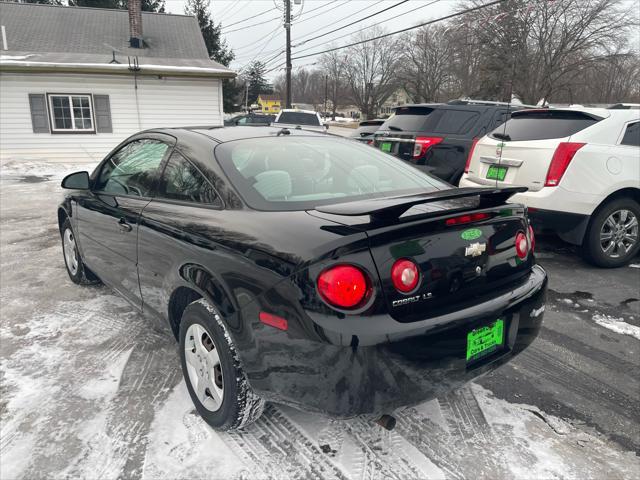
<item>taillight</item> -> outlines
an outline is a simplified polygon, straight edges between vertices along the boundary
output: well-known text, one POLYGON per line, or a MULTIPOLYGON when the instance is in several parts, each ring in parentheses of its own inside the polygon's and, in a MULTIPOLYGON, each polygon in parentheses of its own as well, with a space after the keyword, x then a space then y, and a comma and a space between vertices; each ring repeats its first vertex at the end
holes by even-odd
POLYGON ((431 147, 442 142, 444 138, 438 137, 422 137, 420 136, 415 138, 415 141, 413 153, 413 159, 422 158, 431 147))
POLYGON ((558 145, 555 151, 550 164, 545 182, 545 186, 557 186, 560 182, 564 174, 575 154, 586 143, 579 143, 563 142, 558 145))
POLYGON ((529 237, 530 249, 532 253, 534 252, 535 248, 535 236, 534 231, 531 225, 529 225, 528 229, 529 237))
POLYGON ((417 287, 420 277, 418 267, 413 261, 406 259, 398 259, 393 265, 391 271, 391 277, 394 287, 399 291, 403 293, 408 293, 412 291, 417 287))
POLYGON ((470 223, 483 220, 490 218, 490 216, 488 213, 481 212, 477 213, 463 215, 447 219, 445 223, 448 226, 464 224, 470 223))
POLYGON ((518 257, 523 260, 527 257, 529 249, 529 244, 526 236, 524 232, 518 232, 516 235, 515 242, 516 252, 518 257))
POLYGON ((474 150, 479 139, 478 138, 474 138, 471 146, 469 152, 466 162, 464 170, 464 173, 468 173, 469 171, 472 156, 474 152, 474 150))
POLYGON ((371 292, 371 282, 366 273, 359 268, 352 265, 339 265, 328 268, 319 274, 317 281, 317 285, 319 293, 323 300, 329 304, 336 307, 348 309, 357 307, 366 301, 371 292))

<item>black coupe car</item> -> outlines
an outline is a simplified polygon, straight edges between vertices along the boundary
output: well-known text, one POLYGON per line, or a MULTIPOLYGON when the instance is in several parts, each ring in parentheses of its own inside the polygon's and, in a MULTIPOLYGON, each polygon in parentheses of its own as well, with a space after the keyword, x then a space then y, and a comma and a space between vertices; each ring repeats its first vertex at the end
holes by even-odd
POLYGON ((171 330, 178 340, 184 378, 197 410, 209 424, 218 429, 236 429, 258 418, 267 400, 342 417, 365 413, 378 414, 438 396, 512 359, 535 339, 542 323, 547 281, 545 271, 535 263, 533 235, 523 206, 505 203, 518 187, 502 189, 454 188, 391 156, 350 140, 307 131, 272 128, 237 127, 202 129, 160 129, 141 132, 124 141, 104 159, 91 175, 83 171, 66 176, 61 185, 70 190, 57 211, 65 262, 71 280, 80 284, 102 281, 125 297, 134 307, 171 330))

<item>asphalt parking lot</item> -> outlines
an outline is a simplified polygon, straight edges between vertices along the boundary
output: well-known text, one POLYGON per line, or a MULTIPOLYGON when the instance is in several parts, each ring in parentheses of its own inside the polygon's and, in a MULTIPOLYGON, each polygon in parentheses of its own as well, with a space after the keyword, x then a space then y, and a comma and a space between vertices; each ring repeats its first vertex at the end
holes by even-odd
POLYGON ((550 287, 543 331, 532 347, 508 365, 449 396, 395 412, 399 425, 389 433, 363 417, 341 422, 271 404, 257 423, 238 433, 215 433, 195 414, 182 379, 176 344, 170 336, 151 330, 146 320, 105 287, 80 287, 71 283, 64 269, 55 212, 61 193, 59 183, 64 173, 78 167, 55 167, 34 163, 4 165, 0 177, 1 318, 0 333, 0 475, 1 479, 56 477, 109 478, 441 478, 534 479, 547 478, 637 479, 640 471, 640 259, 628 267, 612 270, 596 269, 582 262, 575 249, 553 238, 538 238, 537 257, 549 273, 550 287))

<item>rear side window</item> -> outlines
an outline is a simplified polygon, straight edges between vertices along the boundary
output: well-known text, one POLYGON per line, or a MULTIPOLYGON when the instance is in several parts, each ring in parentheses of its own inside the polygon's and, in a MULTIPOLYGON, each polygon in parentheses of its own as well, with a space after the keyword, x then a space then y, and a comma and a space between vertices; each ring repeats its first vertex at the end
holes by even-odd
POLYGON ((514 112, 508 121, 491 132, 490 136, 495 139, 509 141, 524 141, 563 138, 568 137, 598 122, 600 119, 591 116, 581 112, 559 111, 548 110, 542 111, 530 111, 514 112))
POLYGON ((410 106, 406 107, 401 107, 397 108, 392 116, 386 120, 384 124, 380 128, 381 130, 402 131, 418 131, 423 130, 425 124, 428 117, 434 110, 434 108, 414 106, 410 106))
POLYGON ((635 122, 627 125, 621 144, 625 145, 634 146, 640 146, 640 122, 635 122))
POLYGON ((191 202, 209 205, 220 205, 221 203, 217 194, 210 182, 205 178, 201 172, 179 153, 174 152, 169 159, 165 168, 162 179, 160 191, 158 197, 174 200, 191 202))
POLYGON ((307 113, 301 112, 282 112, 278 120, 278 123, 301 125, 319 126, 320 124, 318 117, 314 114, 307 113))
POLYGON ((476 122, 479 115, 479 113, 471 111, 451 110, 444 110, 443 113, 434 129, 433 128, 434 133, 449 134, 463 134, 468 132, 476 122))

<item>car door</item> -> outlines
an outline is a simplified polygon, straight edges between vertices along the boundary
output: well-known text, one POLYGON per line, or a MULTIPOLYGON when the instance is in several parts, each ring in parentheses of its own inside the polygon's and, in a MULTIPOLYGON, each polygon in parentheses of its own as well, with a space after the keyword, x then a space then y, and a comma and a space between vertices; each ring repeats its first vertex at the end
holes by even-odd
POLYGON ((211 232, 220 231, 217 214, 223 207, 221 199, 209 178, 211 174, 206 175, 180 152, 176 148, 168 159, 159 183, 157 194, 143 210, 140 221, 138 248, 138 270, 144 309, 153 317, 166 319, 170 288, 181 282, 180 269, 184 267, 185 262, 198 262, 204 255, 210 261, 215 255, 216 246, 207 238, 214 236, 211 232))
POLYGON ((121 146, 102 163, 92 177, 90 194, 78 201, 77 217, 78 233, 84 260, 89 268, 93 271, 107 284, 113 288, 139 308, 141 308, 141 299, 137 271, 137 235, 139 215, 144 207, 155 193, 160 167, 174 142, 171 136, 155 135, 151 137, 136 138, 121 146))

